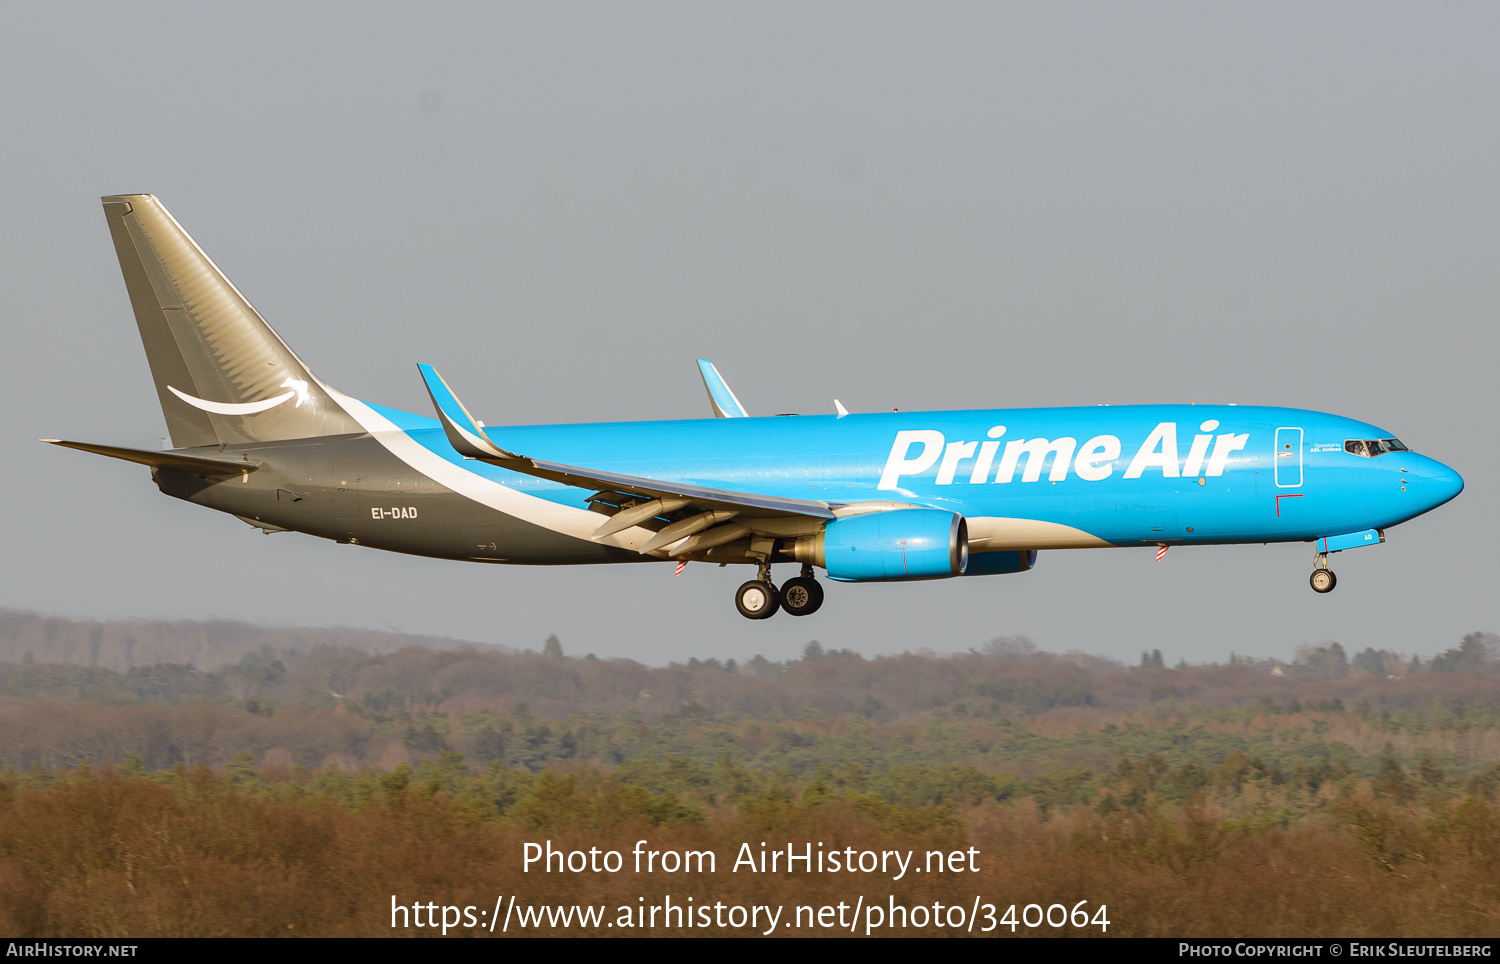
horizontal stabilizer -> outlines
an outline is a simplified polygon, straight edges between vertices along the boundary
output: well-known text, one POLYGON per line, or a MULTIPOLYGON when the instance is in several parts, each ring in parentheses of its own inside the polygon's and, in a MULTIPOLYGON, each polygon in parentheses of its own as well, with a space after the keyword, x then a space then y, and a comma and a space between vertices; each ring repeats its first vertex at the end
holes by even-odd
POLYGON ((748 413, 710 360, 700 359, 697 362, 715 417, 748 417, 748 413))
POLYGON ((147 450, 52 439, 40 439, 48 443, 158 468, 166 468, 195 474, 232 475, 255 471, 260 463, 245 461, 190 455, 168 450, 147 450))

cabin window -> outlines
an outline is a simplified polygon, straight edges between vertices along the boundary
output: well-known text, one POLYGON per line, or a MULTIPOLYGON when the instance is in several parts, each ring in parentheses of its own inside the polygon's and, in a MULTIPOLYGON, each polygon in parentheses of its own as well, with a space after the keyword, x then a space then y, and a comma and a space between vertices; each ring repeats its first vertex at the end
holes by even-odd
POLYGON ((1409 451, 1408 447, 1397 439, 1383 439, 1347 440, 1344 444, 1345 452, 1367 458, 1375 458, 1389 452, 1398 452, 1409 451))

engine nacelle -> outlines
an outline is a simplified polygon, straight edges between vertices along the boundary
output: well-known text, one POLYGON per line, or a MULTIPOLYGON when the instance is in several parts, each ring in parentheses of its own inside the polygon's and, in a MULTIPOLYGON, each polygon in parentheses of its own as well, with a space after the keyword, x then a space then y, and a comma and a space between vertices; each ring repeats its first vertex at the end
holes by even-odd
POLYGON ((797 541, 796 558, 825 568, 830 579, 846 582, 888 581, 946 578, 963 574, 969 560, 967 526, 963 516, 937 509, 900 509, 843 517, 827 522, 819 534, 797 541))
POLYGON ((1018 573, 1028 571, 1035 566, 1038 555, 1038 550, 1023 550, 1019 551, 1001 550, 997 551, 976 552, 971 554, 968 566, 964 574, 970 576, 1018 573))

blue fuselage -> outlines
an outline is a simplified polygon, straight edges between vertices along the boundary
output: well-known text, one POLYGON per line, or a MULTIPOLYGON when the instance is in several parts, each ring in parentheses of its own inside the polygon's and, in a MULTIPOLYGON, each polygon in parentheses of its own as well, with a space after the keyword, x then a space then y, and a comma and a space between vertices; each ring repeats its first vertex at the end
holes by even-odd
MULTIPOLYGON (((1429 457, 1403 450, 1367 457, 1345 450, 1349 440, 1386 439, 1390 434, 1367 423, 1311 411, 1260 407, 1150 405, 718 419, 488 428, 490 434, 529 456, 626 475, 840 504, 884 502, 944 509, 968 518, 975 550, 1300 541, 1396 525, 1457 496, 1464 483, 1454 470, 1429 457)), ((471 474, 542 501, 586 509, 589 492, 463 458, 453 451, 437 421, 371 405, 416 445, 471 474)))

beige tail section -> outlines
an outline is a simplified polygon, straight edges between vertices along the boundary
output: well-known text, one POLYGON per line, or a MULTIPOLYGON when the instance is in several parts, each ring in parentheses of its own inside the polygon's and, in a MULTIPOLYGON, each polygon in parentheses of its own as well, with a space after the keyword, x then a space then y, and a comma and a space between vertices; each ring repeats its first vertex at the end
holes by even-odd
POLYGON ((291 439, 362 432, 333 398, 153 195, 126 195, 101 198, 173 445, 180 448, 291 439))

